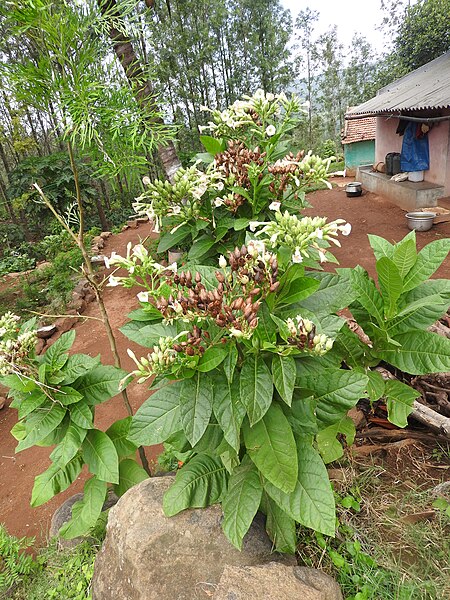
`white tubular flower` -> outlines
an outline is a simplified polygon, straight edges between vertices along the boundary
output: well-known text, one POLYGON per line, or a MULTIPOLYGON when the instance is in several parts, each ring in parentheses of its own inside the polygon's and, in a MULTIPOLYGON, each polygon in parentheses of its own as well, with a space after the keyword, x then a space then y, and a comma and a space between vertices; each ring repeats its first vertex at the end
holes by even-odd
POLYGON ((224 203, 224 201, 220 198, 216 198, 214 201, 214 205, 217 207, 219 207, 223 205, 224 203))
POLYGON ((106 256, 104 256, 104 262, 106 269, 109 269, 110 267, 110 261, 108 257, 106 256))
POLYGON ((151 183, 151 181, 149 177, 148 176, 144 176, 142 180, 143 184, 146 185, 150 185, 151 183))
POLYGON ((137 294, 137 296, 138 300, 143 303, 147 303, 149 300, 149 293, 144 291, 142 291, 137 294))
POLYGON ((219 267, 223 269, 226 268, 227 264, 227 262, 226 258, 222 255, 220 255, 219 260, 219 267))
POLYGON ((250 231, 255 232, 258 226, 265 224, 264 222, 252 221, 249 222, 249 227, 250 231))
POLYGON ((259 256, 263 257, 265 255, 266 251, 265 244, 263 241, 259 240, 250 240, 248 244, 247 245, 247 249, 250 255, 254 258, 258 257, 259 256))
POLYGON ((299 248, 296 248, 294 253, 292 256, 292 262, 295 263, 299 263, 303 262, 303 259, 301 254, 299 250, 299 248))
POLYGON ((327 258, 325 252, 319 249, 318 251, 320 260, 320 264, 321 263, 327 262, 327 258))
POLYGON ((177 215, 181 213, 181 207, 179 206, 174 206, 170 208, 172 209, 171 210, 172 214, 177 215))
POLYGON ((244 333, 240 330, 237 329, 233 327, 229 329, 229 332, 232 337, 238 338, 242 338, 244 335, 244 333))
POLYGON ((345 225, 339 226, 338 227, 338 228, 342 234, 342 235, 347 236, 351 233, 352 227, 350 223, 346 223, 345 225))
POLYGON ((148 256, 148 250, 141 244, 135 245, 132 251, 132 255, 134 256, 143 262, 145 261, 145 260, 148 256))
POLYGON ((266 100, 270 101, 270 102, 274 100, 275 99, 275 95, 272 93, 267 93, 266 96, 266 100))
POLYGON ((218 191, 222 191, 224 188, 224 183, 221 181, 219 181, 218 183, 217 181, 216 188, 218 191))
POLYGON ((274 201, 269 205, 269 209, 275 211, 279 211, 281 206, 281 202, 274 201))
POLYGON ((121 283, 122 278, 120 277, 116 277, 110 274, 109 279, 107 286, 110 287, 115 287, 120 285, 121 283))
POLYGON ((270 125, 266 128, 265 132, 268 137, 272 137, 276 132, 276 128, 272 125, 270 125))
POLYGON ((323 239, 323 230, 320 228, 318 228, 315 233, 316 233, 317 240, 318 239, 323 239))
POLYGON ((174 272, 172 273, 177 273, 178 266, 176 262, 173 262, 171 265, 166 268, 164 269, 166 270, 174 272))
POLYGON ((200 134, 201 134, 205 131, 208 131, 210 129, 209 126, 205 126, 199 125, 198 128, 200 134))

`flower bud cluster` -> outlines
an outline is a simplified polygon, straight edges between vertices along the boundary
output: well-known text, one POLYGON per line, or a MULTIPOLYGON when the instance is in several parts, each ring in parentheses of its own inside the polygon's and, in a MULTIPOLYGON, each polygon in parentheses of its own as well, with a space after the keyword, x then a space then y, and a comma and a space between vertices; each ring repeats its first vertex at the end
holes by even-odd
POLYGON ((133 351, 129 349, 127 351, 128 355, 132 358, 138 368, 132 374, 141 378, 137 382, 142 383, 150 377, 156 374, 163 374, 170 370, 177 360, 177 353, 173 347, 174 343, 174 338, 166 337, 167 338, 160 337, 158 345, 153 346, 152 352, 138 360, 133 351))
POLYGON ((143 244, 138 244, 132 247, 131 241, 127 246, 127 253, 125 257, 113 252, 109 258, 105 257, 105 263, 107 268, 114 266, 128 270, 128 276, 121 276, 109 275, 108 287, 114 287, 120 285, 127 288, 137 285, 144 286, 152 293, 156 281, 161 274, 169 271, 176 272, 177 268, 176 262, 167 267, 155 262, 143 244))
POLYGON ((306 185, 309 185, 313 183, 323 183, 330 189, 332 187, 327 178, 329 177, 329 169, 331 162, 335 157, 331 157, 324 159, 317 155, 313 155, 311 150, 307 154, 299 164, 298 169, 295 174, 298 177, 302 177, 306 185))
POLYGON ((265 225, 256 235, 266 235, 265 243, 272 248, 276 248, 280 246, 285 246, 292 250, 292 261, 298 263, 303 261, 303 257, 309 258, 311 248, 316 251, 321 262, 326 262, 326 255, 324 251, 324 245, 328 246, 327 242, 331 242, 340 247, 340 242, 335 238, 340 232, 344 235, 349 235, 352 226, 341 219, 328 223, 326 217, 304 217, 300 218, 285 211, 284 215, 280 212, 275 212, 275 220, 268 223, 252 223, 253 230, 260 225, 265 225))
POLYGON ((295 319, 289 318, 285 321, 290 334, 290 336, 287 341, 290 345, 294 346, 300 350, 308 352, 317 355, 322 355, 331 350, 334 340, 323 334, 317 334, 315 325, 309 320, 300 316, 302 315, 297 315, 295 319))
POLYGON ((28 358, 34 351, 37 339, 37 334, 35 330, 27 330, 19 334, 17 324, 20 318, 12 313, 8 312, 0 318, 0 375, 5 376, 12 373, 25 373, 28 369, 28 358))

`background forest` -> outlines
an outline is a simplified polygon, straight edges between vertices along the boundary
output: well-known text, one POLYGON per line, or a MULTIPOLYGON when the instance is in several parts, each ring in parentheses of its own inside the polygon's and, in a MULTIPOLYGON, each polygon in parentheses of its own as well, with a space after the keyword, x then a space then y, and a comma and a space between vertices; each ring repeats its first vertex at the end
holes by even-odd
MULTIPOLYGON (((97 226, 106 229, 122 224, 130 212, 131 201, 141 192, 141 177, 170 174, 180 162, 187 166, 199 150, 197 131, 207 124, 209 113, 198 107, 224 108, 233 101, 260 88, 270 93, 295 92, 310 103, 302 122, 292 134, 292 151, 309 147, 325 157, 340 154, 340 135, 346 108, 371 98, 380 87, 450 49, 450 33, 448 28, 449 0, 423 0, 412 5, 404 0, 381 4, 382 27, 389 42, 384 55, 376 55, 368 41, 357 34, 347 48, 340 44, 336 25, 320 36, 315 33, 319 12, 309 8, 293 15, 276 0, 12 0, 3 2, 0 11, 0 201, 1 273, 27 268, 50 253, 51 240, 43 245, 29 244, 59 231, 32 184, 37 182, 60 212, 70 216, 75 196, 74 167, 79 171, 79 185, 87 208, 87 229, 97 226)), ((53 245, 61 249, 61 241, 53 238, 53 245)))

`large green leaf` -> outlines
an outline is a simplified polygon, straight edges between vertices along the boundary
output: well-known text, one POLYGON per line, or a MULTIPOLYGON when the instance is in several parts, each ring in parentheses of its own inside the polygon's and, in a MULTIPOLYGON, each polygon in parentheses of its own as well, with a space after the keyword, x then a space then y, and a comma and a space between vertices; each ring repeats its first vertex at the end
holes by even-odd
POLYGON ((107 429, 106 433, 113 443, 116 449, 119 458, 125 458, 133 455, 137 448, 136 444, 127 439, 129 434, 132 421, 132 417, 130 416, 116 421, 107 429))
POLYGON ((336 437, 339 434, 344 434, 348 445, 353 444, 356 432, 354 422, 349 417, 345 416, 341 420, 334 424, 319 431, 316 437, 317 445, 323 460, 327 464, 339 459, 343 456, 343 449, 341 444, 336 437))
POLYGON ((233 382, 234 373, 238 358, 238 351, 235 342, 231 342, 227 344, 227 355, 224 360, 222 366, 224 372, 229 382, 233 382))
POLYGON ((430 243, 422 249, 419 253, 415 264, 404 279, 404 284, 403 288, 405 292, 412 289, 429 278, 437 269, 445 259, 450 249, 450 238, 443 238, 430 243))
POLYGON ((352 407, 356 405, 357 401, 365 395, 365 391, 367 387, 368 379, 366 375, 358 372, 346 370, 334 370, 330 369, 321 373, 317 376, 310 374, 300 378, 297 382, 298 386, 305 389, 312 390, 317 398, 316 417, 322 428, 332 425, 341 419, 352 407))
POLYGON ((209 347, 201 357, 197 365, 197 370, 201 372, 208 372, 212 370, 218 366, 224 360, 228 353, 227 347, 223 345, 221 346, 213 346, 209 347))
POLYGON ((387 347, 379 351, 380 358, 393 365, 406 373, 418 375, 430 373, 446 372, 450 371, 450 340, 440 335, 424 331, 412 331, 408 333, 403 333, 395 336, 395 341, 401 345, 397 347, 387 347))
POLYGON ((224 141, 221 139, 217 139, 211 136, 201 135, 200 140, 203 146, 207 152, 213 155, 217 154, 223 151, 226 147, 224 141))
POLYGON ((241 371, 240 380, 240 395, 241 401, 246 410, 251 426, 258 422, 266 413, 272 401, 273 395, 273 385, 271 373, 261 356, 256 356, 249 356, 244 360, 241 371))
POLYGON ((27 393, 25 398, 21 400, 18 404, 18 415, 19 419, 24 418, 36 409, 40 407, 46 402, 50 403, 50 401, 46 395, 39 389, 35 389, 31 393, 27 393))
POLYGON ((394 262, 385 256, 376 262, 376 267, 379 283, 381 288, 386 309, 386 314, 388 318, 392 317, 395 313, 397 302, 402 292, 403 286, 403 282, 398 269, 394 262))
POLYGON ((229 480, 227 492, 222 501, 222 507, 224 515, 224 519, 222 525, 224 533, 231 543, 240 550, 242 547, 243 538, 252 524, 254 518, 259 507, 263 490, 258 470, 252 461, 246 455, 241 463, 233 472, 229 480))
POLYGON ((299 440, 298 459, 298 479, 294 491, 287 494, 267 481, 264 488, 272 498, 287 515, 303 525, 327 535, 333 536, 335 532, 335 507, 334 496, 330 484, 325 466, 319 454, 310 444, 308 439, 299 440))
POLYGON ((188 508, 202 508, 219 502, 226 491, 228 477, 226 469, 219 458, 199 453, 178 471, 174 483, 164 495, 163 504, 164 513, 169 517, 174 515, 188 508))
POLYGON ((384 307, 383 300, 373 281, 364 270, 359 267, 357 267, 351 271, 351 283, 357 295, 357 300, 370 315, 374 317, 380 326, 383 326, 384 320, 383 311, 384 313, 384 307))
POLYGON ((201 259, 212 247, 215 243, 215 240, 208 235, 204 235, 196 239, 192 245, 189 252, 188 257, 190 261, 196 261, 201 259))
POLYGON ((296 549, 297 543, 296 525, 294 519, 286 514, 269 496, 266 496, 265 506, 266 514, 266 530, 270 538, 273 542, 277 551, 290 554, 294 554, 296 549))
POLYGON ((186 224, 180 227, 173 233, 167 233, 162 235, 157 249, 158 253, 162 253, 172 248, 175 248, 189 236, 191 230, 190 226, 186 224))
POLYGON ((155 345, 158 344, 161 337, 175 337, 179 332, 176 324, 172 325, 160 323, 145 324, 145 322, 139 321, 129 321, 118 330, 129 339, 146 348, 151 348, 155 345))
POLYGON ((246 448, 249 456, 267 480, 280 489, 288 493, 294 489, 297 477, 297 454, 295 442, 291 427, 279 404, 272 404, 262 419, 251 427, 244 421, 243 431, 246 448))
POLYGON ((372 371, 368 370, 366 374, 368 378, 368 383, 367 390, 368 396, 372 402, 379 400, 383 396, 385 388, 385 382, 380 373, 376 371, 372 371))
POLYGON ((89 429, 93 428, 93 418, 92 409, 84 402, 80 402, 70 406, 70 415, 71 419, 75 424, 81 428, 85 429, 89 429))
POLYGON ((75 330, 70 330, 70 331, 63 333, 49 348, 42 357, 43 363, 50 365, 52 369, 62 368, 68 359, 68 355, 65 353, 69 351, 73 344, 75 339, 75 330))
POLYGON ((84 487, 84 494, 83 499, 75 503, 72 508, 72 518, 60 530, 60 535, 66 539, 71 539, 85 535, 95 526, 102 510, 107 491, 107 486, 106 482, 101 481, 94 477, 87 481, 84 487))
POLYGON ((413 406, 414 400, 421 396, 420 392, 405 384, 397 380, 387 380, 385 386, 385 395, 387 403, 389 421, 398 426, 399 427, 406 427, 408 423, 407 418, 409 414, 413 411, 413 406))
POLYGON ((78 402, 83 399, 83 395, 78 391, 69 386, 61 386, 55 394, 53 399, 64 406, 67 406, 78 402))
POLYGON ((300 306, 307 309, 316 315, 328 315, 346 307, 355 299, 356 295, 350 284, 350 270, 342 269, 338 269, 337 273, 314 273, 312 277, 320 280, 320 286, 313 294, 299 303, 300 306))
POLYGON ((296 279, 285 285, 284 289, 277 297, 277 305, 291 304, 299 302, 311 296, 319 287, 320 283, 316 280, 309 277, 302 277, 296 279))
POLYGON ((61 383, 64 385, 71 383, 76 379, 99 365, 100 361, 100 355, 93 357, 83 354, 76 354, 69 357, 63 368, 64 379, 61 383))
POLYGON ((334 345, 334 348, 339 350, 347 366, 353 367, 364 366, 371 360, 370 352, 370 348, 360 340, 358 336, 345 325, 339 333, 339 334, 334 345))
POLYGON ((255 331, 255 335, 263 342, 275 342, 277 330, 277 326, 271 317, 271 313, 265 301, 262 303, 258 312, 258 325, 255 331))
POLYGON ((112 483, 119 483, 118 454, 112 441, 106 433, 96 429, 92 429, 88 433, 82 444, 82 451, 84 460, 88 465, 91 472, 101 481, 112 483))
POLYGON ((203 435, 209 422, 212 413, 213 397, 213 384, 212 380, 208 375, 197 372, 193 378, 183 380, 179 398, 180 406, 181 422, 187 438, 193 447, 198 442, 203 435))
POLYGON ((272 363, 272 370, 274 385, 284 402, 289 406, 291 406, 293 393, 296 379, 296 366, 295 359, 290 356, 281 356, 275 353, 272 363))
POLYGON ((84 429, 80 428, 72 423, 69 426, 62 440, 54 449, 50 455, 51 460, 56 464, 63 466, 71 460, 78 453, 81 448, 82 443, 88 432, 84 429))
POLYGON ((124 459, 119 464, 119 484, 114 485, 114 491, 120 498, 127 490, 148 478, 148 475, 145 470, 132 459, 124 459))
POLYGON ((374 253, 376 260, 378 260, 382 257, 392 258, 394 254, 395 250, 395 246, 382 237, 372 234, 368 234, 369 243, 374 253))
POLYGON ((29 416, 26 424, 28 433, 26 437, 20 441, 16 449, 17 452, 27 449, 40 442, 59 426, 63 420, 67 410, 58 404, 51 404, 50 406, 38 409, 30 416, 29 416))
POLYGON ((123 370, 110 365, 100 365, 80 377, 73 383, 73 387, 81 394, 83 395, 87 403, 92 405, 96 405, 110 399, 119 393, 119 383, 128 374, 123 370))
POLYGON ((404 279, 417 260, 417 255, 415 237, 414 238, 406 239, 396 245, 392 258, 392 259, 398 270, 401 278, 404 279))
POLYGON ((83 461, 80 455, 76 455, 69 460, 66 464, 53 464, 45 471, 36 477, 32 492, 31 502, 31 506, 36 507, 43 504, 59 493, 67 489, 79 475, 82 469, 83 461))
POLYGON ((240 446, 240 430, 245 413, 245 410, 240 400, 239 389, 239 384, 237 376, 231 383, 223 374, 217 374, 214 379, 214 389, 213 408, 214 414, 224 434, 225 439, 236 452, 239 452, 240 446))
POLYGON ((180 395, 182 386, 182 382, 178 381, 154 392, 143 404, 133 417, 128 437, 130 441, 137 445, 152 445, 162 443, 174 433, 179 430, 181 426, 180 417, 180 395))

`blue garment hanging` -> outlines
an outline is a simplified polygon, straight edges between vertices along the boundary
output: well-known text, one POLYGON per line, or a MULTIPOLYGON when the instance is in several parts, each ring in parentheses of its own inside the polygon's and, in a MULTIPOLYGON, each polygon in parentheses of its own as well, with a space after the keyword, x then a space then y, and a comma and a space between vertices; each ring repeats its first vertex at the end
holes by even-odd
POLYGON ((429 145, 428 136, 426 134, 419 138, 416 137, 417 123, 409 122, 404 133, 401 154, 401 171, 406 172, 428 170, 429 168, 429 145))

